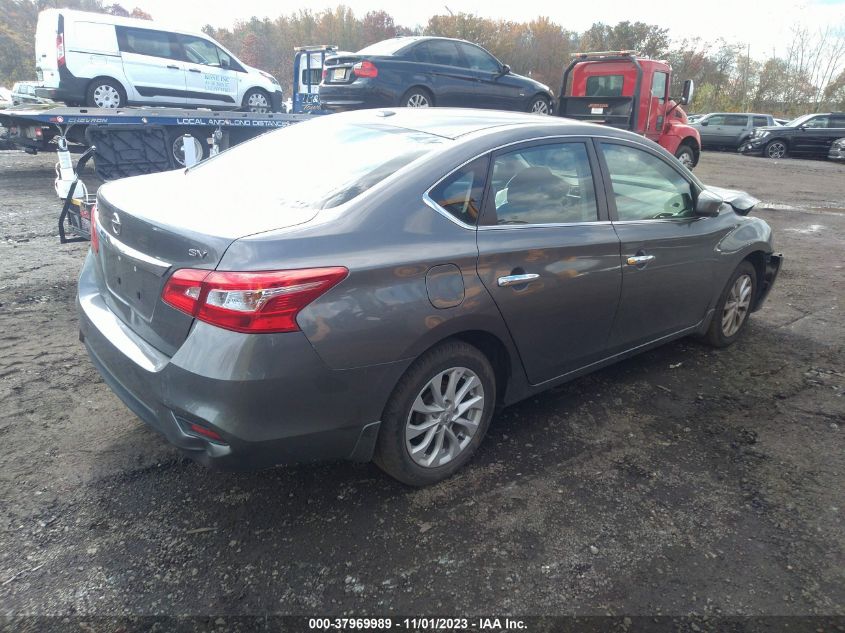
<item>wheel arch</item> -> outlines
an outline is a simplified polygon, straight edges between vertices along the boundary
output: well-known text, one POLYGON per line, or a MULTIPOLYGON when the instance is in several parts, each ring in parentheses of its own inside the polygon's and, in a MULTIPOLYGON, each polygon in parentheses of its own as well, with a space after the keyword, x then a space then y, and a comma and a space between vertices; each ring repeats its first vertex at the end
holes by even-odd
POLYGON ((693 167, 697 166, 700 158, 701 148, 700 143, 694 137, 690 135, 683 138, 682 139, 678 146, 679 149, 684 146, 688 146, 693 153, 694 158, 694 162, 693 167))
POLYGON ((414 90, 420 90, 426 93, 429 97, 431 101, 432 106, 436 106, 437 101, 436 100, 433 90, 429 87, 424 84, 420 83, 415 83, 409 87, 401 93, 400 100, 400 104, 404 101, 407 95, 414 90))
POLYGON ((766 275, 766 267, 767 253, 762 250, 753 250, 744 257, 743 261, 748 261, 753 265, 756 273, 756 277, 755 296, 751 311, 755 310, 762 294, 765 283, 766 275))
POLYGON ((92 85, 99 80, 107 79, 116 82, 122 89, 127 100, 129 99, 129 89, 125 83, 119 78, 112 75, 100 73, 88 81, 85 85, 85 92, 86 96, 92 85))

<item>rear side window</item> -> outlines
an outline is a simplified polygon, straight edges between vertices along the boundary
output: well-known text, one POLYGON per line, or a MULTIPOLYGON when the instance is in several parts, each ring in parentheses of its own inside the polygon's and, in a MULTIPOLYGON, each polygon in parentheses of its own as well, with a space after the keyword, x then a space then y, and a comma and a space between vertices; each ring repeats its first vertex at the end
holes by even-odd
POLYGON ((433 188, 429 193, 430 198, 441 208, 465 224, 476 225, 479 217, 489 162, 489 158, 485 156, 475 160, 454 172, 433 188))
MULTIPOLYGON (((238 189, 245 192, 272 190, 277 209, 322 209, 333 208, 353 199, 420 157, 450 141, 445 138, 417 131, 381 124, 338 122, 331 117, 317 117, 312 120, 268 133, 238 145, 187 170, 187 177, 201 186, 216 187, 224 181, 237 183, 238 189), (324 168, 327 156, 331 156, 333 164, 324 168)), ((235 213, 248 212, 242 207, 230 211, 235 213)))
POLYGON ((728 126, 743 127, 747 125, 748 121, 748 117, 744 115, 726 115, 725 118, 724 125, 728 126))
POLYGON ((587 78, 586 85, 586 96, 613 97, 622 96, 624 77, 621 75, 595 75, 587 78))
POLYGON ((635 221, 639 220, 683 218, 694 215, 692 184, 684 178, 673 168, 661 159, 645 151, 628 146, 606 143, 601 144, 610 176, 619 221, 635 221))
POLYGON ((431 40, 426 43, 428 48, 431 63, 442 65, 457 66, 461 66, 461 59, 455 43, 445 40, 431 40))
POLYGON ((118 41, 121 52, 173 59, 180 59, 180 55, 175 49, 170 34, 160 31, 122 27, 116 27, 118 41))
POLYGON ((845 116, 830 116, 829 123, 828 127, 840 129, 845 128, 845 116))
POLYGON ((753 116, 753 127, 760 127, 769 126, 770 124, 767 117, 757 116, 753 116))

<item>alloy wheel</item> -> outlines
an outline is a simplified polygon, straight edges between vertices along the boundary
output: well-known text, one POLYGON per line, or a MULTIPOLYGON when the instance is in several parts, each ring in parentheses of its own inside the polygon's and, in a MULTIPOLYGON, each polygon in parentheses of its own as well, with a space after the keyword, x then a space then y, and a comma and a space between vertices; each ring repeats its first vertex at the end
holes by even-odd
POLYGON ((549 115, 549 104, 545 100, 541 99, 537 99, 533 104, 531 110, 532 113, 538 114, 549 115))
POLYGON ((786 148, 784 144, 780 142, 773 142, 766 148, 767 154, 770 158, 783 158, 786 153, 786 148))
POLYGON ((737 333, 746 319, 750 308, 753 285, 751 278, 748 274, 743 274, 737 278, 732 287, 729 295, 725 303, 722 316, 722 332, 725 337, 731 337, 737 333))
POLYGON ((264 94, 256 92, 250 95, 247 102, 250 111, 258 113, 263 113, 269 110, 269 103, 267 98, 264 94))
POLYGON ((104 84, 96 87, 93 94, 94 100, 97 107, 104 108, 116 108, 120 107, 121 98, 119 93, 112 85, 104 84))
POLYGON ((407 451, 415 463, 426 468, 432 468, 442 466, 452 461, 466 449, 481 424, 485 403, 484 389, 481 380, 472 370, 464 367, 453 367, 437 374, 424 386, 415 399, 405 425, 405 443, 407 451))
POLYGON ((420 93, 415 93, 410 96, 407 100, 406 107, 415 108, 422 108, 429 107, 430 103, 425 95, 420 93))
POLYGON ((686 152, 682 152, 677 158, 682 165, 688 169, 692 170, 693 164, 693 159, 690 153, 686 152))

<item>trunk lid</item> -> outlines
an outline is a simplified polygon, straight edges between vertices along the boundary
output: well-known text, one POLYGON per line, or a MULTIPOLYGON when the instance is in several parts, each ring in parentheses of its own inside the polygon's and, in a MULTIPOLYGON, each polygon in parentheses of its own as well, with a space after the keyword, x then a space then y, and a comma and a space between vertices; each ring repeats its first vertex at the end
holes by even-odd
POLYGON ((98 275, 101 293, 112 311, 143 339, 164 353, 172 356, 188 334, 194 319, 162 302, 161 295, 165 282, 173 271, 180 268, 214 269, 231 243, 241 237, 307 222, 317 214, 313 209, 281 209, 272 201, 272 190, 264 193, 254 190, 226 196, 219 183, 205 183, 203 175, 182 170, 126 179, 104 185, 98 193, 97 210, 99 233, 98 275))
POLYGON ((368 59, 364 56, 351 54, 347 54, 326 59, 325 66, 326 75, 323 83, 329 85, 340 85, 352 83, 357 78, 352 71, 354 65, 359 62, 368 59))

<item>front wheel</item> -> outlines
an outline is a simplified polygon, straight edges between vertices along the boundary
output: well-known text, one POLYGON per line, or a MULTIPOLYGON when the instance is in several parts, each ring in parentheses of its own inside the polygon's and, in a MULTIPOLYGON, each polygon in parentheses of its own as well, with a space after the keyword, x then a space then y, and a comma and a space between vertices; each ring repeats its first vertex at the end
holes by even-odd
POLYGON ((786 157, 787 153, 787 148, 785 142, 778 140, 773 140, 766 145, 764 152, 766 157, 774 159, 780 159, 786 157))
POLYGON ((402 483, 413 486, 430 485, 448 478, 468 462, 480 444, 488 428, 496 399, 496 386, 493 368, 484 354, 475 347, 460 341, 450 341, 432 349, 416 360, 397 385, 385 408, 374 460, 381 469, 402 483))
POLYGON ((551 103, 549 99, 541 95, 537 95, 531 102, 528 111, 535 114, 547 115, 551 114, 551 103))
POLYGON ((684 144, 679 147, 674 156, 681 162, 681 164, 689 170, 692 170, 695 165, 695 157, 693 149, 688 145, 684 144))
POLYGON ((738 337, 747 324, 756 292, 756 271, 753 265, 747 261, 743 261, 737 268, 725 288, 716 306, 715 313, 705 338, 707 342, 716 347, 722 348, 731 345, 738 337))
POLYGON ((260 113, 269 113, 271 110, 271 102, 270 95, 264 90, 258 88, 254 88, 247 91, 244 96, 242 103, 242 109, 249 112, 260 113))

